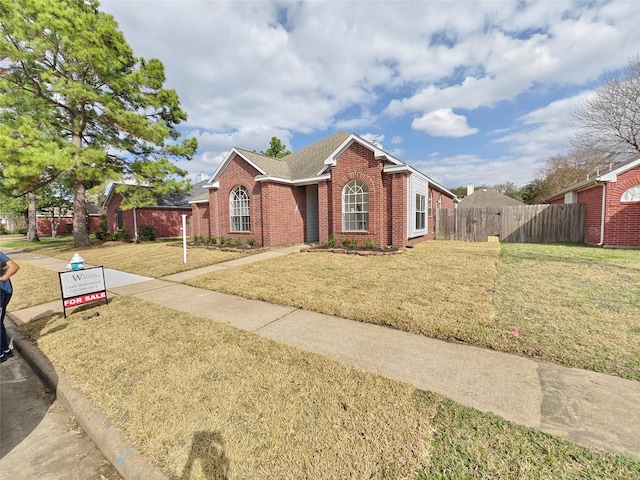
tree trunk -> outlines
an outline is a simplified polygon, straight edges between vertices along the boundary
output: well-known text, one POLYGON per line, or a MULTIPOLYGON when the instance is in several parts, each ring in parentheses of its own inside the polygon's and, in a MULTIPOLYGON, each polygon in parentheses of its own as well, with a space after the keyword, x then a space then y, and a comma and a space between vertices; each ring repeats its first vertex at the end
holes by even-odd
POLYGON ((91 245, 90 239, 86 223, 87 216, 86 199, 86 194, 84 182, 80 180, 76 180, 74 183, 74 197, 73 220, 73 225, 74 247, 83 247, 91 245))
MULTIPOLYGON (((81 247, 90 246, 90 239, 87 224, 86 189, 84 181, 76 175, 74 182, 74 196, 73 219, 73 225, 74 247, 81 247)), ((74 132, 72 140, 76 148, 75 157, 75 162, 78 169, 81 167, 80 156, 82 145, 82 138, 79 132, 74 132)))
POLYGON ((38 235, 37 228, 37 220, 36 197, 36 193, 32 191, 28 193, 28 217, 27 240, 30 242, 37 242, 40 240, 38 235))

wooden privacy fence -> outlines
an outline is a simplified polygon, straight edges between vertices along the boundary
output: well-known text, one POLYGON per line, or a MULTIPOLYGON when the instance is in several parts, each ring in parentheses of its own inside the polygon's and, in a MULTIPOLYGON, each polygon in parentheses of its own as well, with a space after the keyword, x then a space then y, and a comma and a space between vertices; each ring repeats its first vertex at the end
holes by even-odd
POLYGON ((565 242, 570 243, 584 243, 585 204, 574 203, 557 205, 530 205, 489 208, 452 209, 454 210, 437 209, 435 224, 436 229, 435 238, 443 240, 486 241, 489 236, 498 236, 503 242, 532 243, 565 242))

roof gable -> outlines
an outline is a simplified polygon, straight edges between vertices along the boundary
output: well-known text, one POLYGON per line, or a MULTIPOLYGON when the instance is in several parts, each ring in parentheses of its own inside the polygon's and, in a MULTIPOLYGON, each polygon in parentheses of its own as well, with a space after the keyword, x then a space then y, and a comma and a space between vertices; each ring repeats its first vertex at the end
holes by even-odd
POLYGON ((355 142, 359 143, 373 152, 375 158, 393 165, 400 166, 404 166, 405 164, 391 155, 375 144, 371 143, 359 136, 354 134, 352 134, 347 136, 341 144, 332 152, 328 155, 324 161, 324 166, 320 173, 322 173, 331 166, 335 165, 339 156, 355 142))
POLYGON ((260 174, 261 180, 279 180, 293 183, 294 182, 319 176, 319 172, 323 169, 325 160, 350 135, 345 132, 338 132, 332 135, 279 159, 266 156, 262 154, 234 147, 225 158, 208 183, 213 186, 236 155, 253 166, 260 174))

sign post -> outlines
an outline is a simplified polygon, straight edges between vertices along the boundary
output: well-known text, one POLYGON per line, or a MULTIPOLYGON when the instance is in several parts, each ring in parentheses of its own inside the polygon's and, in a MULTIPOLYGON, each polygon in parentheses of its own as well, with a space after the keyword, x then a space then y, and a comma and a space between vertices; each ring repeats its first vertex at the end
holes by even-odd
POLYGON ((187 215, 183 214, 181 215, 182 219, 182 223, 183 241, 183 263, 186 264, 187 262, 187 241, 186 222, 187 215))
POLYGON ((108 304, 106 286, 103 267, 97 267, 65 272, 59 272, 59 276, 62 295, 64 319, 66 317, 66 309, 103 300, 108 304))

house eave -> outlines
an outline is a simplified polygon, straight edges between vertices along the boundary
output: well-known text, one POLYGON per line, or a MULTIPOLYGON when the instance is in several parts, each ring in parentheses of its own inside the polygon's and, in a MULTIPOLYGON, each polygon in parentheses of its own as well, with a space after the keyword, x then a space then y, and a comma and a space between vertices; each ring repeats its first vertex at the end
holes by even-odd
POLYGON ((404 164, 400 165, 397 165, 387 166, 383 168, 383 173, 406 173, 410 174, 416 172, 417 172, 408 165, 404 164))
POLYGON ((600 181, 597 177, 582 182, 574 185, 563 190, 543 200, 543 203, 547 203, 556 199, 564 197, 567 193, 574 192, 579 192, 591 188, 595 186, 602 185, 609 182, 607 181, 600 181))
POLYGON ((603 185, 607 183, 616 182, 618 175, 622 174, 640 165, 640 155, 637 158, 616 169, 610 171, 601 175, 597 175, 590 179, 587 179, 581 182, 575 184, 542 200, 544 204, 562 197, 567 193, 575 191, 576 192, 598 185, 603 185))
POLYGON ((321 181, 330 180, 330 174, 316 176, 298 179, 286 179, 284 178, 266 175, 260 175, 255 177, 255 180, 259 182, 268 182, 279 183, 288 185, 301 186, 319 183, 321 181))

